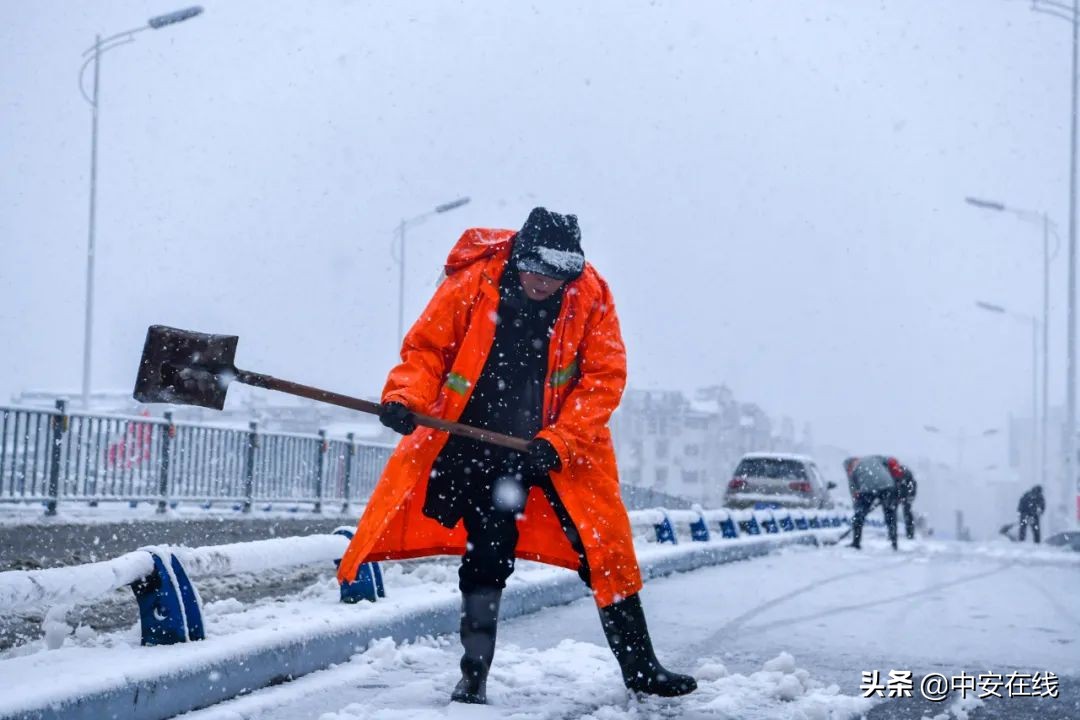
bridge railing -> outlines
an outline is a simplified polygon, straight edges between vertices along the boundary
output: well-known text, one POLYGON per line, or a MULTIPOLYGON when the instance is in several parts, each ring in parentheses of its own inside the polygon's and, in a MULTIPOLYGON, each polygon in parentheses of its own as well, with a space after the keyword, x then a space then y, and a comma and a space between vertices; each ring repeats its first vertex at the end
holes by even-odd
POLYGON ((327 501, 346 507, 367 499, 393 448, 386 444, 358 441, 352 433, 343 438, 329 438, 323 430, 315 434, 262 432, 254 421, 245 429, 173 421, 169 411, 161 418, 69 412, 61 399, 53 410, 0 406, 0 502, 42 501, 48 514, 55 514, 60 502, 155 501, 161 513, 172 502, 233 502, 246 513, 258 502, 310 503, 317 513, 327 501))

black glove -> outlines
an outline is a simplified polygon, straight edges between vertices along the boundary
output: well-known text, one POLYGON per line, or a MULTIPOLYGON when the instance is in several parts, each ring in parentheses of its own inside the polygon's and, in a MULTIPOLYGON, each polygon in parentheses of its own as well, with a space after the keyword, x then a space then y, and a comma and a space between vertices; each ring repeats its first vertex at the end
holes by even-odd
POLYGON ((387 402, 380 404, 379 419, 382 424, 398 433, 405 435, 411 434, 416 428, 416 422, 413 414, 404 404, 397 402, 387 402))
POLYGON ((557 470, 561 469, 561 462, 553 445, 548 441, 538 437, 530 442, 527 449, 527 461, 531 468, 541 473, 545 474, 553 470, 557 470))

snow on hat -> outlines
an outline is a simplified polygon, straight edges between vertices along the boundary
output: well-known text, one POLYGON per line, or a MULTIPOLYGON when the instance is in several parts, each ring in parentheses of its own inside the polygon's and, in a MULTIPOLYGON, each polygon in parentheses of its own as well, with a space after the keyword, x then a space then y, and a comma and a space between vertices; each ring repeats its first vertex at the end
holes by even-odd
POLYGON ((580 229, 575 215, 564 215, 552 212, 542 207, 532 209, 522 229, 516 235, 511 257, 519 270, 538 274, 560 280, 573 280, 582 273, 585 261, 580 242, 580 229))

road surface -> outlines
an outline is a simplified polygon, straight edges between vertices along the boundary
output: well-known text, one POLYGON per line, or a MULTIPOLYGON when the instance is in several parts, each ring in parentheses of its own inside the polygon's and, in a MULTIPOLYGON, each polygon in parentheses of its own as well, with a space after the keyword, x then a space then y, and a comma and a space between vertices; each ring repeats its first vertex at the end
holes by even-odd
POLYGON ((448 695, 457 678, 457 638, 445 637, 410 645, 379 641, 349 663, 184 716, 186 720, 294 719, 371 720, 406 718, 518 718, 535 720, 648 718, 829 719, 834 718, 970 720, 993 718, 1080 718, 1080 565, 1069 554, 1005 546, 915 542, 895 554, 883 543, 870 540, 862 553, 845 547, 789 549, 767 557, 650 581, 642 593, 659 655, 672 669, 694 672, 701 682, 698 692, 681 699, 634 698, 624 691, 589 599, 502 623, 486 708, 449 704, 448 695), (1010 687, 1029 692, 1026 675, 1055 673, 1059 697, 978 698, 985 672, 1014 677, 1010 687), (921 697, 921 678, 934 673, 975 676, 979 685, 973 693, 954 692, 939 703, 921 697), (912 671, 911 698, 863 698, 863 673, 875 671, 885 684, 891 671, 912 671))

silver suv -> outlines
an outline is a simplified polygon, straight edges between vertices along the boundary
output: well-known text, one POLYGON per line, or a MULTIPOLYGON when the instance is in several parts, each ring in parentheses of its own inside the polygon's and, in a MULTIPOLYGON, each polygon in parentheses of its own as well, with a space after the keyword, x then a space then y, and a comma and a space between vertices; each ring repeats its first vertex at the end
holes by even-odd
POLYGON ((774 506, 800 508, 832 508, 833 504, 828 491, 836 485, 825 481, 812 458, 802 455, 775 453, 748 453, 741 458, 725 491, 724 503, 726 507, 737 509, 774 506))

